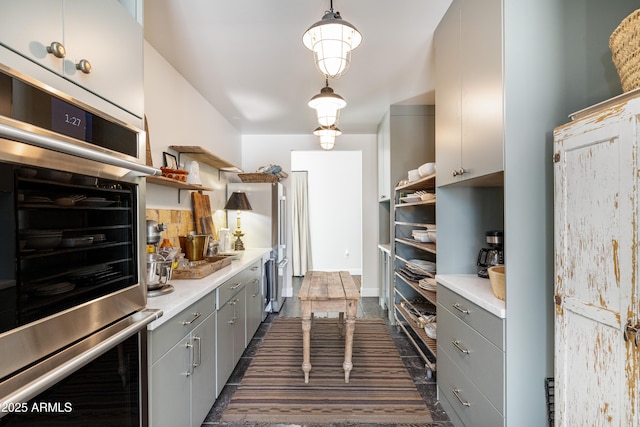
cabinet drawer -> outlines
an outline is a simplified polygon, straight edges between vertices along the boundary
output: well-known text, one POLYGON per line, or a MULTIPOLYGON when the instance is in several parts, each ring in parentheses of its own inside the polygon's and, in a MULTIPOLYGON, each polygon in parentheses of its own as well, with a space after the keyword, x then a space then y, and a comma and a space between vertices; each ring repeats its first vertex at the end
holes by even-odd
POLYGON ((154 363, 160 357, 170 349, 181 339, 188 334, 214 311, 215 303, 215 293, 213 291, 184 310, 154 330, 150 331, 149 338, 149 345, 151 356, 151 363, 154 363))
POLYGON ((438 305, 437 315, 438 323, 438 356, 446 352, 453 362, 482 392, 491 403, 503 414, 504 408, 504 352, 447 310, 438 305))
POLYGON ((445 352, 438 352, 438 380, 439 394, 454 410, 458 418, 468 427, 493 427, 504 426, 504 418, 501 414, 470 381, 454 363, 445 352))
POLYGON ((437 290, 438 305, 440 305, 465 323, 474 329, 498 347, 500 350, 504 350, 504 320, 486 311, 474 303, 443 286, 438 283, 437 290))
POLYGON ((231 278, 226 281, 220 286, 217 289, 217 302, 216 309, 219 310, 223 306, 236 294, 246 285, 247 281, 250 276, 251 270, 243 270, 231 278))

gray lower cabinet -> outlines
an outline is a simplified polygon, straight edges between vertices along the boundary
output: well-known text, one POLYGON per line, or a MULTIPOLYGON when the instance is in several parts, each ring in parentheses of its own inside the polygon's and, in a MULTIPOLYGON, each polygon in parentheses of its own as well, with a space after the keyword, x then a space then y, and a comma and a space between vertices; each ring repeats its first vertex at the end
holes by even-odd
POLYGON ((239 272, 202 298, 149 333, 149 425, 154 427, 171 426, 200 426, 210 410, 262 320, 261 261, 259 260, 239 272))
POLYGON ((216 397, 215 389, 216 379, 216 331, 215 292, 212 292, 177 315, 170 321, 149 333, 150 358, 149 397, 150 406, 149 413, 149 422, 153 427, 170 426, 200 426, 214 402, 216 397))
POLYGON ((247 293, 251 291, 251 286, 256 278, 260 279, 259 265, 258 261, 222 284, 217 291, 217 304, 216 302, 218 320, 217 331, 218 348, 217 359, 217 394, 219 394, 227 381, 245 349, 248 335, 250 339, 255 331, 247 332, 247 316, 253 316, 251 312, 252 308, 248 309, 247 300, 247 293), (258 265, 258 269, 253 268, 258 265))
POLYGON ((261 284, 262 274, 261 265, 259 264, 249 268, 250 273, 247 279, 246 292, 246 324, 245 347, 248 345, 264 318, 264 298, 261 284))
POLYGON ((505 364, 504 341, 504 320, 488 312, 474 303, 439 284, 437 290, 438 299, 437 308, 438 330, 437 350, 438 358, 438 388, 441 404, 456 426, 492 427, 505 426, 505 364))

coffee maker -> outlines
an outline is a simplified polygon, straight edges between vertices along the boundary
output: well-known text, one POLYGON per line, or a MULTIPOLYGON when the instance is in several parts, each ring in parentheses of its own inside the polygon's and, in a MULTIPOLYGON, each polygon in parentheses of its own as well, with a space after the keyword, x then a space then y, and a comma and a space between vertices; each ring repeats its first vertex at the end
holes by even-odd
POLYGON ((147 274, 146 280, 147 284, 147 297, 152 297, 162 295, 173 292, 174 288, 168 282, 171 276, 173 262, 173 257, 167 258, 161 254, 158 247, 161 239, 161 233, 166 230, 166 225, 152 220, 146 220, 147 230, 147 274))
POLYGON ((477 265, 479 268, 477 275, 483 278, 489 278, 487 269, 495 265, 500 265, 504 264, 503 239, 503 231, 495 230, 485 232, 486 241, 489 247, 480 249, 477 260, 477 265))

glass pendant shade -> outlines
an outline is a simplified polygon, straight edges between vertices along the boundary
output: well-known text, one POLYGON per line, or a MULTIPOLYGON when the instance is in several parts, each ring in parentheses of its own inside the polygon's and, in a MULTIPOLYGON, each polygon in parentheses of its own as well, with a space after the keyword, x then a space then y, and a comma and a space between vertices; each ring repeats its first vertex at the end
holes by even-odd
POLYGON ((331 10, 326 12, 322 19, 311 26, 303 35, 303 44, 314 53, 316 66, 319 71, 328 78, 338 78, 349 70, 351 56, 351 52, 361 44, 362 40, 362 36, 358 30, 350 23, 342 19, 339 12, 334 12, 332 8, 331 10))
POLYGON ((327 85, 327 86, 322 89, 320 93, 312 97, 308 104, 312 108, 316 110, 318 123, 321 126, 329 127, 337 124, 339 116, 339 110, 346 106, 346 102, 343 97, 337 94, 327 85))
POLYGON ((320 145, 324 150, 330 150, 334 147, 335 143, 335 138, 343 133, 337 127, 333 126, 320 126, 313 131, 314 135, 318 136, 320 145))

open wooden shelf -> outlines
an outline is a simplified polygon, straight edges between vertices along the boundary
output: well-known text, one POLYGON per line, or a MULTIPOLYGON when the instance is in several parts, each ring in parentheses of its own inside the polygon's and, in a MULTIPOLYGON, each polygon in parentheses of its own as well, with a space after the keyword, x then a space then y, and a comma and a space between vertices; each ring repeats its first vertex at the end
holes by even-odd
POLYGON ((168 147, 180 154, 186 154, 193 159, 223 171, 234 172, 243 172, 242 169, 225 160, 214 154, 199 146, 179 146, 173 145, 168 147))

